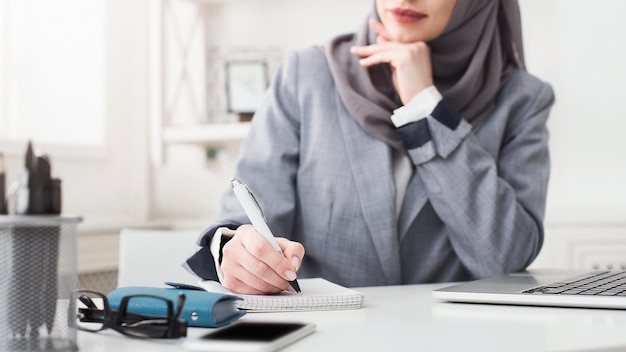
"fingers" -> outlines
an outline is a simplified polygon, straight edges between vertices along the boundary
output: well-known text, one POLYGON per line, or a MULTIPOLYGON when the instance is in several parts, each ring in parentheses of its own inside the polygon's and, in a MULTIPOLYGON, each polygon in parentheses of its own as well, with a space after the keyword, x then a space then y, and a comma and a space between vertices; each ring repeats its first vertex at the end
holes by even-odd
POLYGON ((288 259, 282 254, 272 247, 270 243, 262 237, 251 227, 242 238, 243 247, 252 255, 247 257, 248 261, 241 263, 245 268, 253 273, 262 277, 266 277, 273 280, 270 281, 276 285, 281 283, 281 279, 291 281, 296 279, 295 269, 288 259))
POLYGON ((432 68, 430 56, 430 49, 426 43, 422 42, 408 43, 387 42, 383 43, 364 46, 355 46, 350 49, 352 54, 359 58, 359 64, 365 67, 370 67, 379 64, 385 63, 390 65, 392 69, 392 78, 396 89, 400 97, 401 101, 405 104, 427 87, 433 85, 433 81, 432 68))
POLYGON ((392 40, 390 36, 387 31, 381 23, 373 19, 369 19, 369 24, 372 29, 377 33, 377 45, 373 45, 357 47, 350 48, 353 54, 359 57, 364 57, 369 56, 373 54, 382 50, 390 48, 392 46, 381 46, 381 44, 392 43, 392 40))
POLYGON ((407 57, 406 48, 403 47, 395 43, 387 43, 385 44, 375 44, 351 48, 351 53, 360 58, 359 62, 362 66, 367 67, 382 63, 388 63, 397 68, 401 62, 410 60, 407 57))
POLYGON ((222 285, 234 292, 248 294, 258 294, 277 293, 284 290, 292 290, 288 282, 296 278, 297 267, 292 264, 293 261, 300 261, 304 253, 304 249, 300 244, 283 239, 280 239, 281 246, 289 253, 288 257, 275 250, 266 239, 257 233, 251 225, 244 225, 237 230, 234 237, 223 248, 223 258, 221 266, 223 274, 222 285))
POLYGON ((361 66, 368 67, 378 64, 383 63, 392 63, 395 57, 392 52, 378 50, 375 45, 371 45, 367 47, 354 48, 352 51, 356 56, 360 58, 359 62, 361 66))
POLYGON ((282 238, 277 238, 277 241, 283 252, 284 257, 288 259, 291 263, 296 273, 299 268, 302 260, 305 254, 305 250, 301 243, 295 242, 282 238))
POLYGON ((236 275, 228 275, 223 278, 222 285, 229 290, 235 293, 256 295, 271 294, 275 294, 279 293, 285 289, 269 285, 265 282, 259 279, 247 271, 243 271, 236 275))
POLYGON ((370 28, 372 28, 372 30, 378 34, 377 38, 377 42, 381 43, 384 42, 388 42, 392 41, 391 37, 383 25, 379 22, 375 20, 370 18, 369 21, 370 28))
MULTIPOLYGON (((379 54, 379 63, 385 62, 390 64, 392 61, 401 62, 405 62, 429 59, 430 53, 430 48, 424 42, 420 42, 409 44, 405 44, 394 42, 386 42, 388 43, 366 45, 364 46, 354 46, 350 48, 352 54, 362 59, 379 54)), ((369 61, 360 60, 361 65, 362 64, 369 61)))
POLYGON ((370 44, 372 45, 360 46, 354 46, 350 48, 352 54, 360 58, 370 56, 387 48, 389 47, 389 45, 379 44, 370 44))
POLYGON ((364 46, 356 46, 351 48, 351 53, 359 58, 360 58, 359 63, 363 66, 368 67, 376 64, 383 63, 390 63, 393 56, 392 52, 394 52, 392 48, 393 44, 389 43, 387 44, 375 44, 364 46))

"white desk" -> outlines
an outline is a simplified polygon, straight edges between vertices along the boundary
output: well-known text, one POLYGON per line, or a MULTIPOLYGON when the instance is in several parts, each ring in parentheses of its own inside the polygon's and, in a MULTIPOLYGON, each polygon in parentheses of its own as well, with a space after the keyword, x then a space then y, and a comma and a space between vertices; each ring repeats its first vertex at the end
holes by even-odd
MULTIPOLYGON (((250 320, 294 320, 314 322, 317 326, 316 332, 288 347, 285 351, 385 351, 400 350, 447 351, 626 351, 626 311, 587 309, 551 308, 457 304, 438 302, 431 297, 431 290, 446 285, 430 284, 422 285, 358 288, 366 297, 366 307, 358 310, 290 313, 249 313, 241 319, 250 320)), ((96 333, 78 332, 79 351, 92 352, 148 351, 157 352, 186 351, 182 345, 183 340, 137 340, 123 336, 113 331, 96 333)), ((208 329, 192 328, 188 336, 196 336, 206 333, 208 329)))

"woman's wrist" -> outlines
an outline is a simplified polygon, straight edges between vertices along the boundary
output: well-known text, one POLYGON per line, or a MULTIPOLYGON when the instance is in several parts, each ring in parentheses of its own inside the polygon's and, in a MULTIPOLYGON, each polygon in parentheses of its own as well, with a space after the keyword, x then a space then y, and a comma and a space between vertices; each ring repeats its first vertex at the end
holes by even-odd
POLYGON ((405 105, 395 110, 391 118, 392 121, 396 127, 400 127, 408 123, 413 122, 430 115, 442 99, 442 96, 438 90, 433 84, 423 90, 414 97, 405 105))
POLYGON ((216 231, 211 241, 210 246, 210 250, 213 256, 217 275, 220 282, 223 282, 223 273, 221 269, 222 253, 222 247, 227 241, 235 235, 235 231, 227 227, 219 227, 216 231))

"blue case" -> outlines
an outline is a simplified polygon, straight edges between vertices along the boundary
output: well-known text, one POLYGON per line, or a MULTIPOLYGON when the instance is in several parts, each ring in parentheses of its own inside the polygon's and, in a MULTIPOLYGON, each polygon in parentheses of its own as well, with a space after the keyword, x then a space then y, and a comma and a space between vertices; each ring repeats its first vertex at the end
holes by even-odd
MULTIPOLYGON (((111 309, 117 310, 123 297, 131 295, 145 294, 167 298, 174 303, 174 312, 177 308, 178 294, 182 292, 186 297, 182 313, 180 318, 187 321, 188 326, 193 327, 218 327, 226 325, 238 319, 246 313, 246 311, 237 309, 237 304, 242 298, 232 295, 210 292, 202 290, 133 286, 121 287, 110 292, 107 296, 111 309)), ((130 311, 142 314, 147 314, 164 315, 165 313, 161 306, 158 307, 154 305, 154 300, 137 298, 132 300, 129 306, 130 311)))

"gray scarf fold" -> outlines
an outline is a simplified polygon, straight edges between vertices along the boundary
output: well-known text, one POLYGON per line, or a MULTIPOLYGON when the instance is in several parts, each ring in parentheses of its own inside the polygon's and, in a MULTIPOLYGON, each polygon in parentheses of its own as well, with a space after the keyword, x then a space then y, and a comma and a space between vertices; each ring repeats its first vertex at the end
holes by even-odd
MULTIPOLYGON (((429 42, 433 68, 434 84, 448 102, 460 112, 463 118, 474 125, 479 124, 493 110, 495 97, 506 80, 509 71, 515 67, 524 68, 520 13, 517 0, 458 0, 448 25, 441 36, 429 42)), ((376 42, 376 33, 370 30, 367 19, 359 32, 336 37, 325 46, 325 53, 341 98, 349 112, 368 133, 401 151, 405 149, 390 118, 394 110, 402 105, 393 85, 389 65, 377 65, 368 69, 359 65, 358 59, 350 53, 350 47, 356 45, 367 45, 376 42)), ((375 4, 371 16, 379 21, 375 4)))

